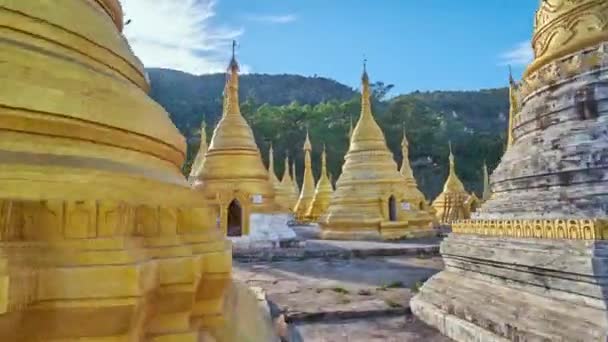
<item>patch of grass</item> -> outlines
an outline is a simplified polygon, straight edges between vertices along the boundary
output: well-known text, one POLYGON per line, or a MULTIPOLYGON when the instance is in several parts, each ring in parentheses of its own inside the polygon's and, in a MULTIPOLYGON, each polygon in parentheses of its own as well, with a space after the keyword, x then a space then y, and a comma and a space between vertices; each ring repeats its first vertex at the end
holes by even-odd
POLYGON ((397 288, 403 288, 404 286, 403 282, 399 281, 396 281, 386 284, 383 285, 376 290, 381 291, 387 291, 388 289, 397 288))
POLYGON ((389 299, 384 299, 385 303, 391 308, 403 308, 403 306, 401 304, 389 299))
POLYGON ((421 290, 420 289, 424 284, 424 282, 420 281, 418 281, 412 285, 411 289, 412 293, 417 293, 421 290))
POLYGON ((333 291, 337 293, 345 294, 349 294, 350 293, 347 289, 340 287, 335 287, 331 289, 333 291))

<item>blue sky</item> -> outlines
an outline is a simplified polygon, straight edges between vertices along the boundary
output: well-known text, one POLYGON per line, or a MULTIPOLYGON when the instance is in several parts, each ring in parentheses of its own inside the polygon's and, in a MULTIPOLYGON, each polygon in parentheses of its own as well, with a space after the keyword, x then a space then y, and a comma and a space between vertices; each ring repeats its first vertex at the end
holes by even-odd
POLYGON ((221 71, 227 62, 232 38, 239 41, 238 58, 246 71, 258 73, 290 73, 325 76, 354 87, 358 85, 362 59, 367 56, 371 80, 394 84, 396 93, 424 90, 478 89, 507 85, 507 64, 512 64, 515 76, 519 76, 531 57, 530 44, 534 14, 539 2, 532 0, 468 0, 464 1, 432 0, 156 0, 123 0, 127 17, 134 19, 125 32, 136 52, 147 66, 168 67, 198 74, 221 71))

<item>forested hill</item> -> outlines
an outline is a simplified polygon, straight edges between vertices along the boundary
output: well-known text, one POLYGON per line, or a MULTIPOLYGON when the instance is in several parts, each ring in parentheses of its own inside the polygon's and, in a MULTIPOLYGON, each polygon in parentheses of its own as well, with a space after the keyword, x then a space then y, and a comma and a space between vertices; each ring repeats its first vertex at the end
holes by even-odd
MULTIPOLYGON (((386 96, 393 86, 378 82, 372 85, 374 114, 385 135, 397 163, 401 163, 401 141, 404 126, 410 143, 410 158, 419 187, 430 200, 441 191, 448 169, 448 141, 452 142, 457 164, 457 172, 467 188, 480 194, 482 189, 482 166, 485 159, 491 171, 496 166, 503 153, 508 113, 508 88, 473 91, 449 91, 417 92, 396 96, 388 100, 386 96)), ((241 110, 253 129, 258 145, 266 162, 268 148, 271 142, 275 147, 275 160, 281 161, 287 155, 295 157, 300 181, 303 162, 302 144, 308 126, 313 144, 313 166, 316 179, 318 178, 322 145, 327 144, 328 168, 335 181, 339 176, 343 159, 348 147, 348 130, 351 117, 356 122, 360 112, 360 95, 351 88, 326 78, 291 75, 251 75, 241 76, 241 110)), ((195 76, 172 70, 151 69, 152 97, 167 109, 176 125, 188 139, 188 160, 183 170, 187 173, 199 143, 198 127, 204 114, 208 125, 206 134, 210 137, 221 110, 221 96, 225 80, 224 74, 195 76)), ((283 162, 275 162, 276 172, 279 177, 283 172, 283 162)))
MULTIPOLYGON (((198 128, 203 114, 209 124, 216 123, 221 113, 221 96, 225 82, 225 74, 194 75, 174 70, 147 68, 152 86, 151 96, 159 102, 171 115, 178 128, 184 132, 189 132, 198 128)), ((307 77, 295 75, 245 74, 240 76, 240 90, 239 94, 241 101, 250 100, 260 104, 283 105, 295 102, 302 104, 317 104, 321 102, 332 100, 349 100, 356 94, 353 89, 330 79, 319 77, 307 77)))

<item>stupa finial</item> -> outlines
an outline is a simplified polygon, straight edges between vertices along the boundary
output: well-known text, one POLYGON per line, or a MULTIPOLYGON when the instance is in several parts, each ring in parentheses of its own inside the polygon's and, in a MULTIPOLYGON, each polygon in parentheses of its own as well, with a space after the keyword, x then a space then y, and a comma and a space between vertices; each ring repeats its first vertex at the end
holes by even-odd
POLYGON ((306 132, 306 136, 305 141, 303 146, 303 150, 306 151, 311 151, 312 149, 312 147, 309 136, 309 131, 307 126, 306 132))

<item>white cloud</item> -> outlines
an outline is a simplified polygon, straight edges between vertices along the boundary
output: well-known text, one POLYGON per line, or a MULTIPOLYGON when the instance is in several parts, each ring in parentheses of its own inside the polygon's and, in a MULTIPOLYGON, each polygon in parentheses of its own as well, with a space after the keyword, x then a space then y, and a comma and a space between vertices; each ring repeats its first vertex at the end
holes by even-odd
POLYGON ((297 16, 293 14, 287 14, 283 15, 250 15, 246 17, 250 20, 257 21, 266 23, 279 24, 285 24, 293 22, 297 20, 297 16))
MULTIPOLYGON (((125 13, 125 20, 132 20, 130 24, 126 26, 124 32, 137 56, 141 59, 146 67, 158 67, 175 69, 195 74, 213 73, 225 71, 230 55, 231 41, 243 34, 243 30, 219 26, 213 22, 215 0, 121 0, 125 13)), ((248 69, 245 65, 242 69, 246 71, 248 69)))
POLYGON ((510 50, 505 52, 500 55, 501 65, 511 65, 516 66, 527 65, 532 61, 534 56, 530 41, 525 41, 519 43, 510 50))

